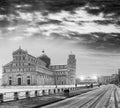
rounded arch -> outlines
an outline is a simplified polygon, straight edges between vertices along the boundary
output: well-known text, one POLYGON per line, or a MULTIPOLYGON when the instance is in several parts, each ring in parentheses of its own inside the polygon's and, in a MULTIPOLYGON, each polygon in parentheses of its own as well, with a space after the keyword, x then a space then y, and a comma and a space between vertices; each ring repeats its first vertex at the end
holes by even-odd
POLYGON ((17 75, 18 77, 22 75, 20 74, 17 75))
POLYGON ((12 85, 12 77, 10 76, 9 75, 8 82, 9 80, 8 84, 11 85, 12 85))
POLYGON ((22 76, 23 75, 19 74, 17 76, 17 85, 22 85, 22 76))
POLYGON ((31 85, 31 76, 27 76, 27 85, 31 85))

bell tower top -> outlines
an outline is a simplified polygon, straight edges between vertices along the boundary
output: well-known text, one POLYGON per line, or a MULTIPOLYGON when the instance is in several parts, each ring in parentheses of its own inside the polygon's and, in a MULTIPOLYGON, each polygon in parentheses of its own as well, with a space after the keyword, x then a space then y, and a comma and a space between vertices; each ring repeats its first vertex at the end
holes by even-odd
POLYGON ((74 54, 70 54, 68 57, 67 64, 70 66, 75 67, 76 65, 76 59, 74 54))
POLYGON ((45 52, 43 48, 42 52, 44 55, 45 52))

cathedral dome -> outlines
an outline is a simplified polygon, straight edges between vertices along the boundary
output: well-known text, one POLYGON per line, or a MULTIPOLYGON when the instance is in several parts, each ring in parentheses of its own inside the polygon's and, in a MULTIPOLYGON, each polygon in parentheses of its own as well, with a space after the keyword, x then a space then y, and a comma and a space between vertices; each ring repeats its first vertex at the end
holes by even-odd
POLYGON ((39 57, 37 57, 46 63, 46 67, 48 68, 51 62, 51 60, 44 52, 43 50, 42 52, 43 54, 39 57))

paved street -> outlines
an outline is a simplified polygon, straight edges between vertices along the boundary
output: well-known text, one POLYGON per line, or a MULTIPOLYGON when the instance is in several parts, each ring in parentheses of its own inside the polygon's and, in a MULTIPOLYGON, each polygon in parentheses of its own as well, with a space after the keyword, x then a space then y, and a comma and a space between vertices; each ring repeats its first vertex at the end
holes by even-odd
POLYGON ((107 85, 103 86, 98 89, 96 89, 92 91, 85 93, 81 95, 80 95, 70 98, 64 100, 53 104, 42 107, 43 108, 120 108, 120 88, 116 87, 118 86, 112 85, 107 85))

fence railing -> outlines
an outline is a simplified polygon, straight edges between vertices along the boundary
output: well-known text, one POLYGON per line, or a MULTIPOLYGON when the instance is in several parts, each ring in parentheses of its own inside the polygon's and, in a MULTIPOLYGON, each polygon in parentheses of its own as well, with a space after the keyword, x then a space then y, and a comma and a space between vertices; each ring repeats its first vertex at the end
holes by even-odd
POLYGON ((49 88, 51 87, 44 88, 40 89, 42 88, 38 88, 34 89, 36 88, 29 90, 31 89, 23 89, 23 91, 19 90, 21 91, 14 91, 2 93, 0 93, 0 102, 4 102, 17 100, 29 98, 43 96, 47 95, 60 94, 64 93, 65 88, 66 89, 70 91, 78 90, 87 86, 83 85, 85 86, 81 85, 83 86, 78 85, 77 87, 68 85, 66 86, 67 85, 63 86, 58 86, 56 87, 58 88, 54 87, 49 88))
POLYGON ((66 87, 62 88, 63 87, 59 88, 55 88, 49 89, 40 90, 36 90, 24 91, 12 92, 0 93, 0 102, 4 102, 17 100, 29 98, 41 96, 50 95, 58 94, 62 93, 60 94, 64 93, 65 88, 66 89, 69 89, 71 91, 79 89, 81 87, 66 87))

